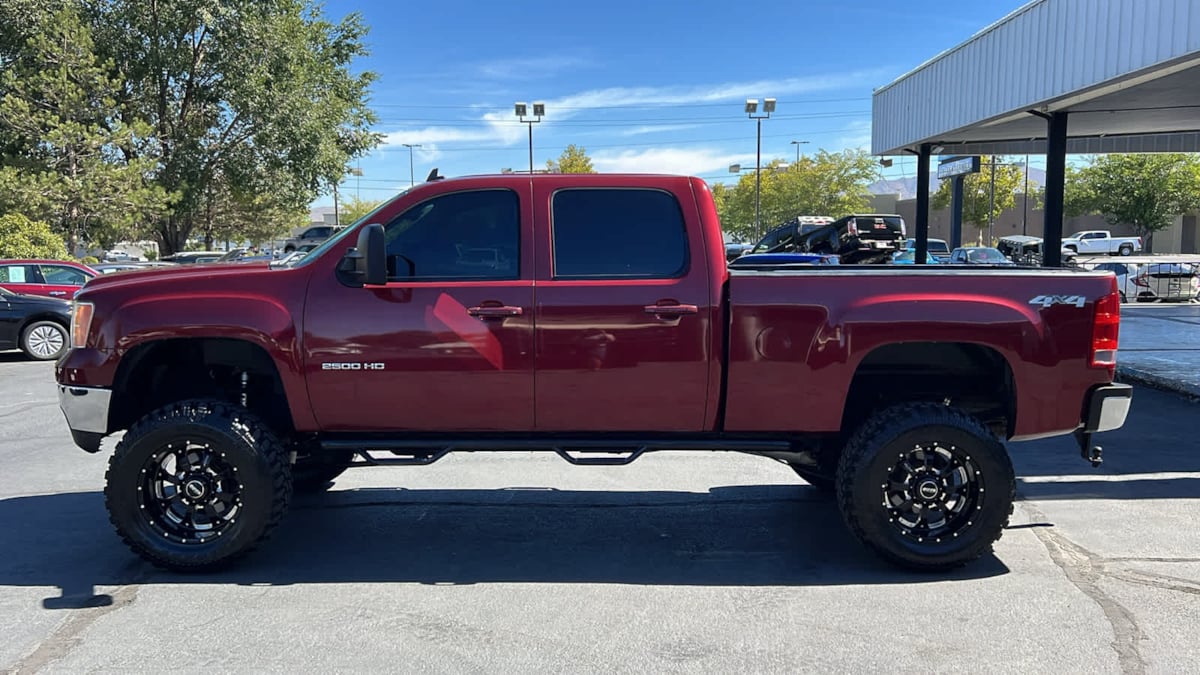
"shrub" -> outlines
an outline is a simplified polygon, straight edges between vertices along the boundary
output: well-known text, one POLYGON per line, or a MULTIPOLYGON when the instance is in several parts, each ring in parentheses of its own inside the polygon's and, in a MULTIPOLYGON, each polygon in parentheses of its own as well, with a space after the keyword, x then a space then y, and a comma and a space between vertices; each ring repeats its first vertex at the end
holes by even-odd
POLYGON ((10 213, 0 217, 0 258, 64 259, 68 258, 66 246, 61 237, 54 233, 46 223, 39 221, 33 221, 20 213, 10 213))

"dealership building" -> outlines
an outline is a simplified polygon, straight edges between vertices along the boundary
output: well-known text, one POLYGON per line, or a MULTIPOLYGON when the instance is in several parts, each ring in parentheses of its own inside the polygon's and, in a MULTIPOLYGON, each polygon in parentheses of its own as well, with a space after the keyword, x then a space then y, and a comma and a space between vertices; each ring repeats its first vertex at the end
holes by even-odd
MULTIPOLYGON (((930 235, 929 191, 931 158, 976 155, 1046 155, 1045 209, 1027 222, 1037 223, 1028 233, 1047 239, 1046 265, 1057 265, 1057 245, 1064 233, 1084 229, 1111 229, 1102 218, 1089 217, 1086 223, 1070 223, 1062 209, 1067 154, 1200 151, 1200 3, 1195 0, 1035 0, 873 93, 872 153, 881 156, 918 156, 917 195, 913 205, 914 236, 930 235)), ((1155 234, 1156 252, 1200 252, 1196 214, 1181 214, 1170 230, 1155 234)), ((1006 234, 1014 218, 1002 216, 996 236, 1006 234)), ((903 202, 894 209, 904 214, 903 202)))

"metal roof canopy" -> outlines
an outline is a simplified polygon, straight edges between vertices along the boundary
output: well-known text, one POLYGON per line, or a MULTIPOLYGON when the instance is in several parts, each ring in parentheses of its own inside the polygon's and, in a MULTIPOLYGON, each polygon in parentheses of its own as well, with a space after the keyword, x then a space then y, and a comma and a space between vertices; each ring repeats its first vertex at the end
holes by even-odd
POLYGON ((1068 153, 1200 151, 1200 3, 1195 0, 1033 0, 969 39, 873 93, 872 153, 895 156, 926 142, 944 147, 940 154, 1017 154, 1046 152, 1047 123, 1028 112, 1069 112, 1068 153))
POLYGON ((964 42, 873 93, 872 152, 877 155, 918 154, 917 237, 916 262, 925 261, 928 220, 930 154, 1047 154, 1044 265, 1058 266, 1061 239, 1065 160, 1067 153, 1200 152, 1200 3, 1196 0, 1033 0, 964 42))

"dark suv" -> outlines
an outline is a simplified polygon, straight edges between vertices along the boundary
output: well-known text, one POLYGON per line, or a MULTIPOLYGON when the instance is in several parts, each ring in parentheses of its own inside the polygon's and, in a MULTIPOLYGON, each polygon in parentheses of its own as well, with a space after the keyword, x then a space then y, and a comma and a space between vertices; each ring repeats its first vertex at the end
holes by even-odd
POLYGON ((895 214, 854 214, 839 219, 796 238, 796 251, 839 255, 843 264, 865 264, 885 262, 891 258, 892 253, 904 249, 906 237, 906 227, 902 217, 895 214))

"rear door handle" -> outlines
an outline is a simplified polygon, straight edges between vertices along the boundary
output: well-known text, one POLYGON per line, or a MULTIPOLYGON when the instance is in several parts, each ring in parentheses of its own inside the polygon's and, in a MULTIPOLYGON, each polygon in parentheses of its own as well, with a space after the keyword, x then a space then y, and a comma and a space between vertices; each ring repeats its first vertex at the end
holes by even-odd
POLYGON ((514 306, 475 306, 467 309, 469 315, 481 318, 501 318, 519 316, 523 315, 523 308, 514 306))
POLYGON ((696 305, 682 304, 656 304, 644 306, 644 312, 648 314, 652 314, 660 316, 679 316, 698 313, 698 308, 696 305))

